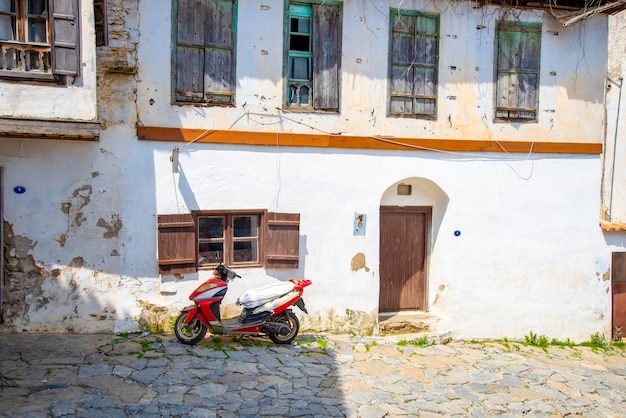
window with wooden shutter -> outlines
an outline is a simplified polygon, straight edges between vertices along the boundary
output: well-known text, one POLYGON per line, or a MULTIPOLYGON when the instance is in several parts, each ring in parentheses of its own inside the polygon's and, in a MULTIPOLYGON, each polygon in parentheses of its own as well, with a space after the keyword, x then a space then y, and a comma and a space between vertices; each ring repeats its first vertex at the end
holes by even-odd
POLYGON ((297 269, 299 264, 299 235, 300 215, 287 213, 267 213, 265 221, 264 248, 264 264, 266 268, 281 269, 297 269))
POLYGON ((2 0, 0 4, 0 77, 6 78, 57 82, 65 82, 66 76, 79 74, 79 4, 77 0, 2 0))
POLYGON ((390 60, 389 65, 390 91, 389 116, 436 118, 437 104, 439 21, 438 15, 406 10, 391 9, 390 20, 391 37, 390 46, 390 60))
POLYGON ((540 60, 541 24, 504 21, 497 21, 495 45, 496 65, 496 82, 495 119, 506 121, 522 121, 531 122, 537 120, 540 60))
POLYGON ((235 71, 235 21, 237 2, 232 0, 176 0, 174 9, 175 35, 175 48, 173 58, 174 75, 173 84, 173 101, 179 104, 191 103, 193 104, 234 105, 235 71))
POLYGON ((339 112, 341 43, 341 14, 339 5, 332 2, 326 2, 322 4, 290 3, 288 10, 286 21, 287 46, 285 52, 287 85, 286 90, 286 107, 315 110, 339 112))
POLYGON ((242 267, 263 267, 275 269, 297 269, 299 264, 299 214, 279 213, 269 213, 265 210, 257 210, 195 211, 191 214, 175 215, 158 215, 158 261, 160 274, 178 274, 194 272, 200 269, 212 269, 219 263, 242 267))
POLYGON ((174 214, 172 215, 158 215, 158 261, 160 274, 177 274, 190 273, 197 270, 196 263, 196 228, 192 214, 174 214))

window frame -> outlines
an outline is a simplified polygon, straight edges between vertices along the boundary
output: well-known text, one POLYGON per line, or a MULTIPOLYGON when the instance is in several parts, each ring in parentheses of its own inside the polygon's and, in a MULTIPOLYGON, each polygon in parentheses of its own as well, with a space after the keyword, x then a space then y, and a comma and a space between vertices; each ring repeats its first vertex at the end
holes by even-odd
MULTIPOLYGON (((199 247, 201 243, 199 236, 199 218, 206 216, 220 216, 231 217, 252 215, 259 216, 257 243, 258 259, 256 263, 246 262, 233 263, 232 254, 222 256, 222 260, 225 264, 240 267, 262 267, 276 269, 297 269, 299 264, 299 238, 300 213, 279 213, 269 212, 264 209, 254 209, 252 210, 199 210, 184 214, 157 215, 157 258, 160 274, 177 274, 190 273, 214 268, 218 263, 207 263, 199 266, 199 247)), ((235 241, 223 241, 230 244, 235 241)))
POLYGON ((49 81, 64 85, 67 80, 66 76, 78 76, 80 67, 80 5, 79 0, 45 0, 46 42, 28 42, 28 20, 29 0, 11 0, 15 6, 15 12, 0 12, 4 16, 13 16, 15 20, 15 34, 16 40, 0 40, 0 56, 12 55, 11 68, 5 68, 5 64, 10 61, 0 60, 0 78, 27 81, 49 81), (36 55, 39 68, 32 67, 27 63, 36 55))
POLYGON ((263 210, 232 210, 226 211, 201 210, 192 212, 196 223, 196 228, 198 263, 198 270, 214 268, 219 263, 207 263, 200 266, 200 244, 223 242, 223 253, 220 261, 225 264, 230 266, 245 267, 257 267, 262 265, 262 232, 263 218, 266 212, 263 210), (200 218, 208 218, 211 217, 220 217, 224 218, 224 234, 222 238, 204 238, 200 236, 200 218), (258 217, 256 236, 244 237, 235 237, 234 232, 234 217, 258 217), (257 245, 256 261, 238 262, 234 262, 235 242, 255 241, 257 245))
POLYGON ((199 3, 192 0, 172 0, 172 37, 171 70, 171 103, 176 105, 235 107, 236 102, 236 70, 237 22, 238 0, 205 0, 199 3), (230 4, 230 31, 224 30, 219 24, 212 24, 224 15, 214 12, 221 5, 230 4), (228 31, 231 44, 224 43, 224 35, 228 31), (184 5, 193 3, 199 7, 199 11, 184 5), (180 68, 191 68, 195 71, 184 73, 180 68), (221 91, 215 87, 225 84, 229 86, 221 91), (207 24, 216 29, 210 33, 206 30, 207 24), (211 68, 215 69, 217 77, 212 77, 211 68), (213 43, 206 38, 213 35, 213 43))
MULTIPOLYGON (((538 22, 525 22, 497 20, 495 25, 494 48, 494 122, 537 123, 539 115, 539 105, 541 58, 542 24, 538 22), (511 38, 510 43, 516 42, 516 46, 521 50, 523 56, 520 60, 519 66, 509 60, 510 66, 505 68, 502 64, 504 53, 500 53, 504 36, 511 36, 510 33, 520 33, 529 34, 535 39, 529 39, 530 43, 525 46, 530 49, 524 54, 521 38, 516 40, 511 38), (521 94, 519 75, 523 76, 527 79, 534 77, 536 82, 529 84, 532 88, 531 94, 534 96, 532 108, 522 106, 524 100, 528 104, 527 94, 521 94), (507 74, 511 76, 507 84, 508 93, 505 100, 502 76, 507 74), (535 64, 535 68, 522 68, 522 61, 535 64), (532 113, 532 117, 520 117, 519 113, 532 113), (516 87, 514 92, 510 90, 513 83, 516 87), (516 103, 510 106, 511 96, 516 103), (508 116, 504 116, 499 112, 508 112, 508 116), (509 105, 500 103, 507 101, 509 105), (512 84, 511 79, 514 79, 512 84)), ((525 86, 524 91, 530 91, 525 86)))
MULTIPOLYGON (((437 120, 439 102, 438 97, 439 62, 440 40, 441 42, 440 29, 440 14, 405 9, 391 8, 389 22, 388 86, 387 117, 404 118, 411 118, 431 120, 437 120), (394 25, 394 16, 408 16, 414 19, 414 26, 413 33, 405 33, 413 39, 414 51, 416 42, 420 39, 434 38, 434 53, 433 55, 434 63, 430 64, 425 62, 417 63, 414 58, 410 63, 406 62, 394 61, 394 32, 401 33, 394 25), (434 73, 431 82, 433 86, 433 94, 419 94, 415 91, 417 84, 413 75, 410 94, 394 91, 394 67, 406 66, 410 67, 423 68, 425 73, 429 69, 434 73), (393 112, 393 101, 394 97, 399 98, 411 99, 412 112, 393 112), (429 32, 418 26, 416 21, 420 18, 432 20, 435 27, 435 32, 429 32), (433 112, 418 112, 418 100, 433 100, 433 112)), ((427 105, 421 105, 422 109, 427 105)))
POLYGON ((334 113, 340 113, 341 79, 342 35, 343 3, 332 0, 285 0, 284 15, 284 40, 283 75, 284 91, 283 108, 290 111, 303 112, 334 113), (310 29, 310 50, 307 54, 302 51, 290 49, 291 33, 291 5, 296 6, 305 6, 311 8, 310 29), (292 56, 310 57, 309 80, 307 81, 290 77, 290 60, 292 56), (309 85, 309 104, 303 105, 290 103, 290 94, 292 84, 309 85), (320 45, 331 44, 332 48, 325 48, 320 45))

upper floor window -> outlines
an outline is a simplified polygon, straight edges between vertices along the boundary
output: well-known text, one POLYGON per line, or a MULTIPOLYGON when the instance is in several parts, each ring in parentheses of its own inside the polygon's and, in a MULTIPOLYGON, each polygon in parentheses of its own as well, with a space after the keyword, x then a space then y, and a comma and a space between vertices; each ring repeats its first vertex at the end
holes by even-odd
POLYGON ((394 116, 435 118, 437 109, 438 46, 439 40, 439 17, 435 15, 413 11, 392 9, 390 22, 391 38, 391 48, 389 68, 390 86, 390 96, 389 115, 394 116))
POLYGON ((237 0, 174 0, 175 44, 173 55, 173 101, 180 104, 234 105, 235 81, 235 23, 237 0))
POLYGON ((68 75, 77 75, 79 66, 78 0, 0 0, 0 77, 45 80, 53 80, 68 75))
POLYGON ((339 84, 341 49, 341 23, 339 6, 328 2, 321 4, 311 4, 290 2, 286 22, 287 45, 286 52, 287 83, 286 100, 286 107, 338 112, 339 108, 339 84))
POLYGON ((495 49, 496 63, 496 82, 495 119, 505 121, 537 121, 539 80, 541 29, 541 23, 526 23, 506 21, 498 21, 496 29, 495 49))

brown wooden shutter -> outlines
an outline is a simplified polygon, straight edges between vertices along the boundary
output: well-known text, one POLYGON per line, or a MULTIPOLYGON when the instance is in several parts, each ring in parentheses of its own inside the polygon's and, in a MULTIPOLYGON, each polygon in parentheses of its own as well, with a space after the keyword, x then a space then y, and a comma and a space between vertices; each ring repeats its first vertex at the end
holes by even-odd
POLYGON ((204 94, 205 54, 204 50, 206 10, 207 2, 195 0, 178 0, 174 18, 176 19, 176 49, 174 66, 175 76, 175 100, 183 102, 205 102, 204 94))
POLYGON ((53 63, 52 67, 53 74, 66 75, 77 75, 79 72, 79 22, 78 18, 79 14, 79 7, 78 0, 55 0, 51 2, 52 12, 52 49, 53 63))
POLYGON ((299 236, 300 214, 276 213, 267 213, 265 219, 265 226, 263 247, 264 249, 264 267, 276 269, 294 269, 298 268, 299 254, 299 236))
POLYGON ((197 270, 196 255, 196 230, 192 214, 176 214, 174 215, 158 215, 158 261, 160 274, 178 274, 195 272, 197 270))
POLYGON ((107 21, 106 0, 94 0, 94 18, 95 22, 96 42, 96 46, 103 46, 108 44, 108 32, 107 21))
POLYGON ((341 52, 341 20, 338 6, 320 5, 312 5, 313 45, 313 105, 315 109, 339 111, 339 76, 341 52))

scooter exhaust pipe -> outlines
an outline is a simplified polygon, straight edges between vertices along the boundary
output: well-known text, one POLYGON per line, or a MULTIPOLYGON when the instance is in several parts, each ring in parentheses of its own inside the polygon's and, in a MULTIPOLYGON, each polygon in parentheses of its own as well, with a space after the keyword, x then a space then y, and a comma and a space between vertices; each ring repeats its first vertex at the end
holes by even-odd
POLYGON ((267 322, 260 327, 260 331, 267 334, 269 333, 278 334, 283 336, 288 335, 290 331, 289 327, 283 324, 275 322, 267 322))

